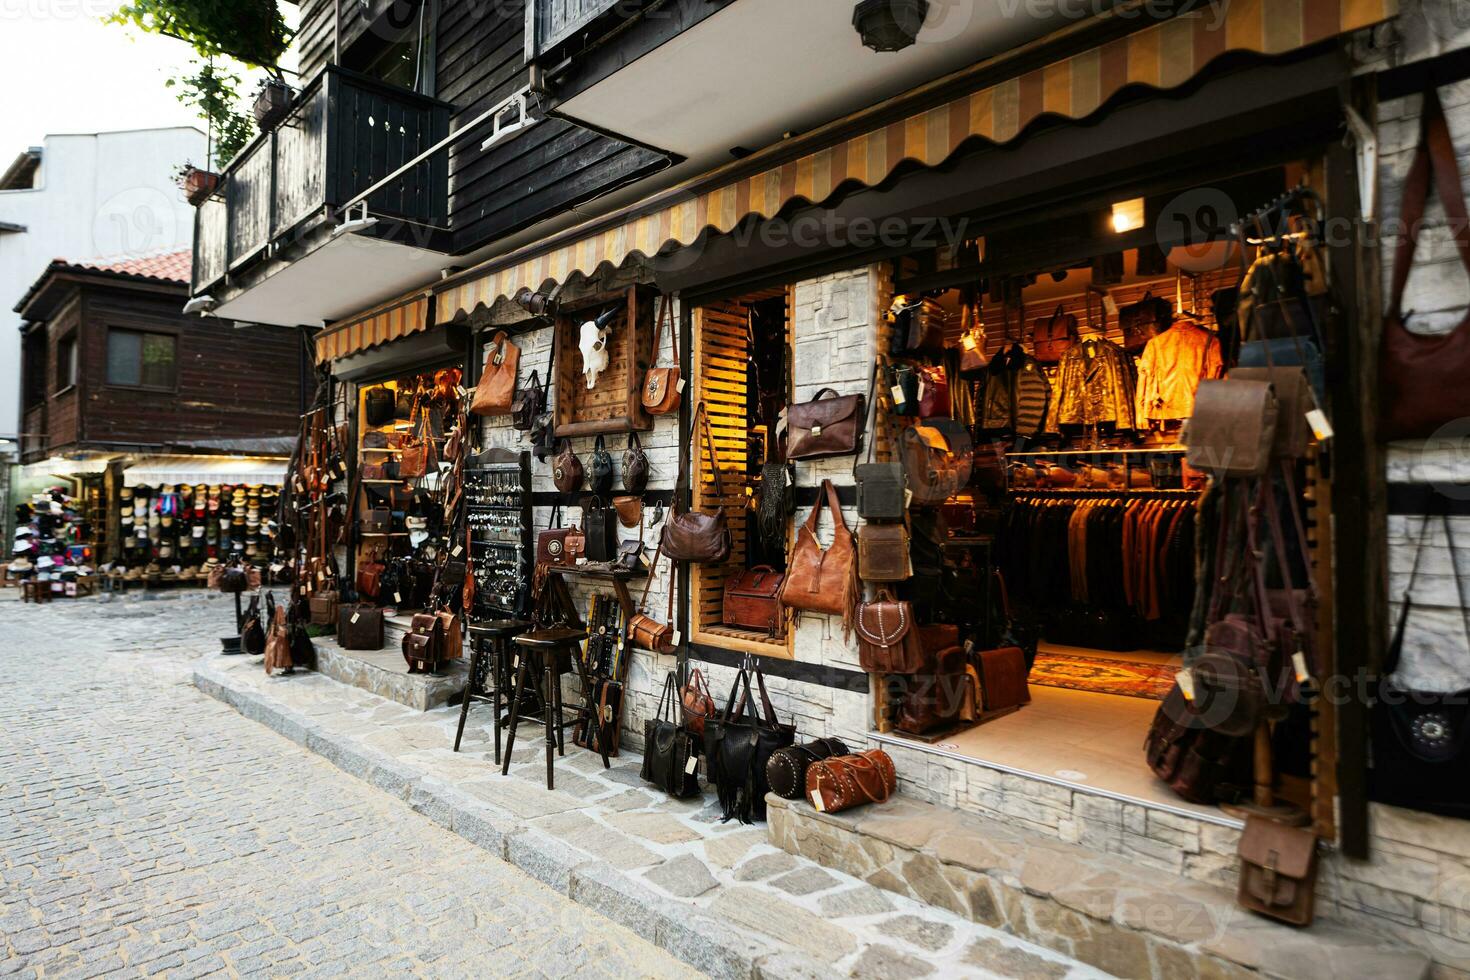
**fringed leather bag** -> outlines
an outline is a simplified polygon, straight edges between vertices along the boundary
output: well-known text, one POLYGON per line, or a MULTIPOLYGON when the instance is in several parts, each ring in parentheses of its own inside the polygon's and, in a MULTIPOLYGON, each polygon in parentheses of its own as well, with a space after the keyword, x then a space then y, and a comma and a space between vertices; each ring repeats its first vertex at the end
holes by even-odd
POLYGON ((766 779, 767 762, 774 752, 794 743, 795 727, 779 723, 766 691, 762 674, 757 666, 753 672, 757 681, 762 711, 758 713, 751 687, 751 671, 740 669, 733 685, 722 716, 706 720, 705 743, 709 758, 710 780, 715 784, 724 820, 737 819, 743 824, 766 819, 765 795, 769 788, 766 779))

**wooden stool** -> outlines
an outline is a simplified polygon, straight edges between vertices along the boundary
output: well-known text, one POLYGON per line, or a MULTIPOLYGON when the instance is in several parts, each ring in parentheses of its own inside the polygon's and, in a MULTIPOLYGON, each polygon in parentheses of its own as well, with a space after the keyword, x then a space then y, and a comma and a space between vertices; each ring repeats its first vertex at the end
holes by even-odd
MULTIPOLYGON (((591 699, 591 683, 580 657, 579 644, 588 637, 585 630, 566 627, 553 627, 516 636, 513 641, 520 649, 516 659, 516 687, 513 695, 505 758, 502 767, 502 774, 508 774, 527 674, 533 660, 544 676, 544 720, 546 736, 547 789, 554 789, 554 755, 564 753, 564 729, 567 723, 560 687, 560 675, 575 667, 581 685, 583 705, 573 706, 575 713, 585 710, 591 699)), ((600 752, 604 768, 611 768, 606 749, 607 739, 601 739, 600 752)))
POLYGON ((531 624, 524 620, 502 619, 469 626, 472 647, 470 673, 462 700, 460 716, 453 750, 458 753, 471 701, 493 704, 494 760, 497 765, 501 763, 501 700, 504 687, 505 666, 511 637, 527 628, 531 624), (493 688, 487 696, 486 678, 493 679, 493 688))
POLYGON ((22 581, 22 602, 46 603, 51 600, 50 581, 42 582, 33 578, 22 581))

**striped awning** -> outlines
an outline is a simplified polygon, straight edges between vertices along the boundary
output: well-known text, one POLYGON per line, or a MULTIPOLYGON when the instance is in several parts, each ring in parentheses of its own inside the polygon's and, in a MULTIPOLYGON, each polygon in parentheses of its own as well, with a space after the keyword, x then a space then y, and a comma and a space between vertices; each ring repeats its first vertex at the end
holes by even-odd
POLYGON ((317 359, 319 363, 333 360, 404 337, 427 328, 430 322, 429 310, 430 296, 424 292, 408 298, 396 300, 333 325, 316 337, 317 359))
POLYGON ((1234 0, 1220 7, 1167 20, 1071 57, 709 191, 694 196, 532 257, 494 259, 440 291, 438 317, 443 322, 513 294, 522 287, 537 289, 577 272, 589 275, 604 263, 617 267, 636 252, 649 258, 667 246, 689 244, 707 229, 726 234, 749 216, 771 217, 797 198, 819 205, 846 181, 877 186, 905 160, 932 167, 942 164, 968 139, 979 138, 999 144, 1015 139, 1027 125, 1044 115, 1083 119, 1124 88, 1137 84, 1165 90, 1184 84, 1220 56, 1232 51, 1278 55, 1382 21, 1398 13, 1398 0, 1234 0))

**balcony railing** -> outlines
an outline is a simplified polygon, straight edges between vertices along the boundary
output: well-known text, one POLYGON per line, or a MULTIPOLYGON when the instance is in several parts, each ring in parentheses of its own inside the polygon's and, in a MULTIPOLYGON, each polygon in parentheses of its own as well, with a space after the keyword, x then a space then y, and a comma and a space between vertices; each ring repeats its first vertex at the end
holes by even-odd
MULTIPOLYGON (((304 88, 284 121, 246 146, 227 167, 215 195, 197 210, 193 283, 195 294, 251 263, 307 226, 314 217, 347 205, 447 136, 451 109, 449 104, 331 65, 304 88)), ((448 190, 447 155, 439 151, 395 178, 366 198, 369 213, 387 220, 385 232, 424 236, 447 225, 448 190)))

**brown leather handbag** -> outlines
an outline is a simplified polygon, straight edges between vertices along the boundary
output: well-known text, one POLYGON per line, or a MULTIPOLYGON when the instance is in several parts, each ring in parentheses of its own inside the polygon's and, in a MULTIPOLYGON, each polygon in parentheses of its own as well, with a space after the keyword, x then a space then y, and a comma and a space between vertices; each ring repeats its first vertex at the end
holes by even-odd
POLYGON ((1038 362, 1045 364, 1055 364, 1060 362, 1062 355, 1079 340, 1078 325, 1076 316, 1066 312, 1063 304, 1058 304, 1050 318, 1035 320, 1032 333, 1033 355, 1038 362))
POLYGON ((576 525, 566 528, 551 528, 538 532, 536 542, 536 565, 572 565, 580 555, 585 553, 585 535, 576 525))
POLYGON ((510 342, 505 331, 499 331, 494 336, 488 350, 470 409, 473 414, 487 416, 510 414, 513 406, 520 352, 518 347, 510 342))
POLYGON ((1126 351, 1135 353, 1141 351, 1152 338, 1166 331, 1173 322, 1173 306, 1168 300, 1154 296, 1150 290, 1139 302, 1122 307, 1119 311, 1119 322, 1123 337, 1123 346, 1126 351))
POLYGON ((897 791, 896 769, 890 756, 881 749, 872 749, 858 754, 834 757, 814 762, 806 769, 806 793, 816 811, 829 813, 840 812, 867 803, 884 803, 897 791))
POLYGON ((356 589, 359 594, 366 597, 375 599, 379 596, 381 578, 386 567, 378 558, 377 553, 373 552, 366 561, 357 566, 356 575, 356 589))
POLYGON ((584 469, 583 464, 572 449, 569 441, 563 439, 562 448, 553 461, 553 481, 558 491, 564 494, 573 494, 582 488, 584 480, 584 469))
POLYGON ((674 642, 673 613, 675 576, 671 573, 669 581, 668 600, 665 622, 659 622, 645 612, 648 593, 655 575, 661 553, 656 549, 653 561, 649 564, 648 576, 635 615, 628 620, 629 641, 636 647, 659 653, 671 653, 677 648, 674 642))
POLYGON ((445 647, 444 626, 437 613, 418 613, 413 616, 409 632, 404 635, 402 642, 402 651, 410 673, 431 670, 444 659, 445 647))
POLYGON ((384 645, 383 612, 380 608, 359 604, 338 606, 337 641, 344 649, 363 650, 380 650, 384 645))
POLYGON ((702 737, 705 729, 705 721, 716 713, 717 708, 701 671, 693 667, 680 693, 683 724, 693 734, 702 737))
POLYGON ((618 516, 619 523, 626 528, 641 528, 643 503, 642 498, 638 496, 619 496, 612 499, 612 505, 618 516))
MULTIPOLYGON (((662 533, 660 548, 664 555, 674 560, 701 563, 722 563, 728 558, 732 543, 725 510, 722 505, 712 514, 681 510, 683 497, 682 489, 688 485, 688 470, 695 468, 699 453, 691 446, 689 467, 681 471, 674 493, 673 504, 662 533)), ((723 501, 724 495, 720 466, 705 407, 701 401, 691 428, 701 430, 707 446, 715 497, 723 501)))
POLYGON ((673 315, 673 297, 664 295, 660 300, 660 311, 656 319, 652 345, 652 357, 656 366, 660 355, 661 337, 665 321, 667 321, 671 345, 672 367, 650 366, 646 373, 641 399, 644 408, 649 414, 662 415, 677 411, 681 400, 679 358, 677 344, 678 328, 673 315))
POLYGON ((867 419, 866 398, 862 394, 841 396, 833 388, 823 388, 808 402, 790 405, 787 412, 788 428, 787 458, 791 460, 810 460, 853 454, 860 451, 867 419))
POLYGON ((1384 439, 1426 438, 1452 420, 1470 417, 1470 315, 1448 333, 1429 335, 1408 331, 1402 304, 1417 247, 1417 235, 1423 222, 1431 177, 1445 211, 1462 265, 1470 274, 1470 225, 1456 155, 1437 91, 1431 87, 1424 95, 1419 143, 1405 181, 1400 218, 1408 231, 1400 240, 1395 257, 1389 311, 1385 319, 1380 352, 1380 398, 1384 439))
POLYGON ((1029 703, 1031 699, 1027 680, 1028 670, 1024 653, 1020 647, 1007 647, 979 652, 976 656, 978 662, 984 711, 993 712, 1029 703))
POLYGON ((1201 382, 1197 392, 1194 413, 1185 426, 1181 439, 1187 446, 1186 459, 1190 466, 1221 476, 1259 476, 1264 474, 1271 461, 1279 410, 1275 391, 1269 382, 1228 378, 1223 380, 1206 380, 1201 382))
POLYGON ((1240 906, 1255 913, 1299 927, 1310 925, 1314 916, 1315 888, 1318 868, 1316 835, 1308 828, 1288 826, 1265 818, 1250 816, 1239 842, 1240 871, 1237 899, 1240 906))
POLYGON ((859 604, 854 627, 858 637, 859 663, 864 671, 882 674, 916 674, 924 671, 925 661, 920 632, 916 627, 912 603, 905 601, 898 601, 886 590, 880 590, 874 600, 859 604))
POLYGON ((723 625, 761 631, 773 636, 784 633, 778 599, 785 575, 768 565, 758 565, 726 580, 723 594, 722 619, 723 625))
POLYGON ((429 413, 423 409, 416 397, 414 408, 413 426, 410 437, 401 450, 398 471, 399 478, 407 479, 421 478, 438 467, 437 453, 432 436, 429 413))
POLYGON ((290 649, 289 632, 287 621, 287 610, 285 604, 278 605, 270 602, 270 618, 267 631, 264 653, 264 670, 269 677, 275 669, 290 670, 294 664, 290 649))
POLYGON ((867 523, 860 526, 858 532, 858 565, 860 578, 868 582, 897 582, 906 580, 912 576, 909 530, 903 523, 887 524, 867 523))
POLYGON ((780 604, 785 608, 844 616, 844 632, 850 632, 852 614, 858 593, 854 542, 844 520, 836 490, 831 481, 824 478, 821 493, 803 525, 799 529, 780 597, 780 604), (826 549, 821 547, 816 533, 819 516, 825 505, 835 525, 832 544, 826 549))

